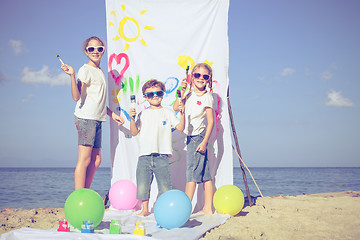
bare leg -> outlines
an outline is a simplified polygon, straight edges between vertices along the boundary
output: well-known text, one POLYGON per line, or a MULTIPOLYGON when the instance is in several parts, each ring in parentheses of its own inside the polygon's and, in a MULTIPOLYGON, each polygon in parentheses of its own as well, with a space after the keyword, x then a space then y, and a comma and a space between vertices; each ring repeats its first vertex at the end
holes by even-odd
POLYGON ((92 182, 96 171, 99 167, 101 162, 101 149, 99 148, 93 148, 92 150, 91 157, 91 161, 87 168, 86 173, 85 184, 85 188, 90 188, 92 182))
POLYGON ((74 178, 75 190, 82 189, 80 188, 85 188, 85 183, 87 168, 91 161, 92 150, 93 146, 89 146, 79 145, 78 148, 78 161, 75 170, 74 174, 74 178))
POLYGON ((147 200, 143 200, 142 203, 142 211, 137 215, 142 216, 146 216, 150 215, 149 208, 148 210, 149 203, 149 199, 147 200))
POLYGON ((206 181, 203 183, 204 187, 204 207, 202 211, 200 211, 206 214, 213 214, 212 206, 213 202, 213 183, 210 179, 210 181, 206 181))
POLYGON ((190 199, 192 202, 193 197, 196 187, 196 183, 194 182, 187 182, 186 185, 185 192, 186 194, 190 199))

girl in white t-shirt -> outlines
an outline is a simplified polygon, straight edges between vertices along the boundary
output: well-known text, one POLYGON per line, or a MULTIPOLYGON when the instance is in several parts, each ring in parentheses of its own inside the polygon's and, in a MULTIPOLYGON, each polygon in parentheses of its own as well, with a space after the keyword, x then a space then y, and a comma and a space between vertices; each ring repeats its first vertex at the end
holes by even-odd
MULTIPOLYGON (((187 135, 187 156, 186 185, 185 192, 192 201, 196 186, 197 183, 203 183, 204 189, 204 206, 202 212, 206 214, 213 214, 212 204, 213 200, 213 183, 209 168, 207 153, 207 145, 214 125, 213 108, 213 99, 211 91, 212 81, 212 69, 207 63, 199 63, 192 68, 190 92, 185 97, 184 95, 187 85, 186 78, 182 81, 181 86, 182 104, 185 104, 185 127, 184 131, 187 135), (209 92, 207 89, 207 85, 209 85, 209 92), (207 126, 205 123, 207 120, 207 126)), ((179 101, 175 101, 173 107, 175 111, 179 111, 179 101)))
POLYGON ((74 176, 75 190, 83 188, 90 188, 95 173, 101 162, 101 152, 102 122, 106 121, 106 114, 112 117, 112 119, 120 125, 124 124, 124 119, 113 112, 106 106, 106 80, 103 71, 100 67, 100 62, 105 50, 105 42, 97 37, 93 36, 85 40, 82 46, 84 52, 89 59, 88 63, 83 65, 79 70, 77 80, 74 69, 70 66, 62 63, 61 69, 71 77, 71 90, 73 100, 77 102, 75 109, 75 124, 78 131, 78 161, 75 170, 74 176))

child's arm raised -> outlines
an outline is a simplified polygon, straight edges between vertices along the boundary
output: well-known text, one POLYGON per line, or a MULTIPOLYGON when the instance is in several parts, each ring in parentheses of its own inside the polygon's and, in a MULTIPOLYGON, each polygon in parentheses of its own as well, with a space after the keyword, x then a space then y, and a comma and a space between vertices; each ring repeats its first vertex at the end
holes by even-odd
POLYGON ((66 64, 63 64, 62 63, 61 68, 64 72, 70 76, 71 80, 71 88, 72 96, 73 100, 77 102, 80 98, 81 94, 81 90, 83 89, 83 85, 86 83, 80 82, 82 81, 77 82, 74 69, 70 66, 66 64))
POLYGON ((185 106, 181 105, 179 107, 181 111, 179 112, 181 112, 180 121, 175 127, 178 131, 184 131, 185 127, 185 120, 184 107, 185 106))
MULTIPOLYGON (((184 96, 187 86, 187 84, 186 79, 183 79, 182 83, 181 81, 181 97, 180 99, 184 105, 184 96)), ((175 100, 173 107, 174 112, 175 111, 179 111, 180 108, 179 107, 180 104, 178 100, 175 100)), ((179 98, 178 94, 177 97, 179 98)))
POLYGON ((135 108, 130 108, 130 113, 129 111, 130 119, 131 119, 130 122, 130 131, 132 135, 132 136, 136 136, 139 132, 140 130, 137 128, 135 120, 136 112, 135 108))
POLYGON ((209 107, 206 108, 207 125, 206 132, 204 138, 204 139, 199 145, 196 150, 197 151, 203 153, 205 153, 206 152, 207 144, 211 134, 214 124, 213 109, 209 107))

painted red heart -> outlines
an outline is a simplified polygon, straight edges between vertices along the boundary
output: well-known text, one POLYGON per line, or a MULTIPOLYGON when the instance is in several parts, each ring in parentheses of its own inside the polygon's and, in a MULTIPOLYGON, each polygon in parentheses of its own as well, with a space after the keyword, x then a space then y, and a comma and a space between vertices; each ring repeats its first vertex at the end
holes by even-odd
POLYGON ((200 105, 202 104, 201 101, 197 101, 197 104, 200 105))
POLYGON ((116 85, 118 85, 120 84, 123 77, 130 64, 129 58, 127 54, 123 53, 117 54, 114 53, 110 55, 109 60, 109 70, 111 75, 114 80, 116 85), (113 60, 115 59, 117 65, 118 65, 122 62, 121 61, 123 57, 125 60, 125 64, 118 77, 113 71, 112 66, 113 60))

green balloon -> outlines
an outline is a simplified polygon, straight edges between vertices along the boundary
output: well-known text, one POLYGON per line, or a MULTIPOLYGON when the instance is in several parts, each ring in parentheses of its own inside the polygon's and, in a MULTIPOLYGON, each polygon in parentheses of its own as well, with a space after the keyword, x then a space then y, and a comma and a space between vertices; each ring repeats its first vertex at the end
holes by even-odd
POLYGON ((66 218, 72 226, 80 230, 82 225, 83 221, 89 221, 89 220, 93 221, 95 227, 100 224, 104 216, 105 211, 105 207, 102 199, 100 195, 96 192, 90 189, 85 188, 83 189, 79 189, 71 193, 68 197, 65 203, 64 209, 66 218))

